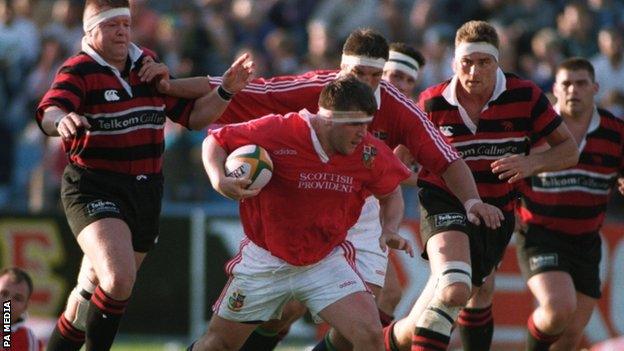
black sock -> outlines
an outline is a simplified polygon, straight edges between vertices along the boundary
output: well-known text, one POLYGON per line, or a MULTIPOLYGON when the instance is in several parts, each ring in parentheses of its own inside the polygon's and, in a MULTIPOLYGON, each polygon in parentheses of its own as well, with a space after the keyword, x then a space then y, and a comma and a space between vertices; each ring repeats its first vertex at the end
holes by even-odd
POLYGON ((87 320, 86 343, 86 349, 89 351, 109 350, 113 342, 119 326, 119 324, 125 310, 128 300, 122 301, 115 300, 107 296, 98 286, 93 295, 88 309, 87 320))
POLYGON ((432 330, 418 327, 416 327, 414 334, 412 338, 412 351, 446 351, 448 347, 450 340, 450 336, 439 333, 432 330))
POLYGON ((248 338, 240 349, 240 351, 270 351, 274 350, 277 345, 281 340, 283 336, 282 337, 277 333, 270 332, 258 327, 252 333, 248 338))
POLYGON ((457 322, 459 325, 463 349, 466 351, 485 351, 489 350, 491 346, 494 327, 492 312, 492 305, 484 308, 464 308, 460 313, 457 322))
POLYGON ((65 318, 63 313, 59 318, 47 344, 46 351, 79 351, 85 341, 85 332, 76 328, 65 318))
POLYGON ((533 315, 531 315, 528 320, 527 325, 528 332, 527 333, 527 340, 526 351, 548 351, 549 347, 558 339, 560 335, 549 335, 545 334, 538 329, 535 325, 533 319, 533 315))

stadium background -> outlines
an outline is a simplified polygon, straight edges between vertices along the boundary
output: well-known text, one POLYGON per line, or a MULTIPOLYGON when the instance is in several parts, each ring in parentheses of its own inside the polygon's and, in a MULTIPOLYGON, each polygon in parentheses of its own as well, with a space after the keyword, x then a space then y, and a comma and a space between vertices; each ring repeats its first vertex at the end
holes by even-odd
MULTIPOLYGON (((156 50, 175 77, 222 73, 239 51, 251 51, 260 76, 294 74, 313 69, 338 67, 340 46, 350 31, 363 25, 379 30, 391 41, 402 41, 415 45, 428 60, 421 72, 417 90, 449 78, 454 30, 468 19, 485 19, 496 25, 501 38, 502 68, 537 82, 546 92, 551 89, 553 68, 562 58, 577 55, 593 59, 601 89, 598 103, 620 116, 624 113, 624 50, 620 32, 624 29, 624 1, 594 0, 577 1, 541 0, 206 0, 158 1, 133 0, 133 41, 156 50)), ((13 19, 0 10, 0 259, 0 266, 18 265, 30 271, 37 286, 31 307, 31 321, 42 337, 48 333, 49 320, 59 314, 77 273, 79 252, 59 208, 58 193, 64 157, 56 139, 44 137, 34 122, 33 109, 64 59, 77 50, 81 34, 81 0, 14 0, 15 13, 13 19)), ((122 340, 139 340, 134 344, 145 344, 147 339, 174 349, 176 344, 167 344, 168 336, 181 345, 202 331, 210 306, 225 281, 221 267, 234 250, 241 231, 237 221, 236 204, 222 199, 211 189, 202 168, 198 150, 204 133, 189 132, 168 124, 165 161, 166 189, 160 243, 144 264, 135 288, 136 293, 121 328, 122 340)), ((624 288, 624 228, 623 224, 624 202, 617 194, 612 201, 605 238, 601 271, 606 292, 588 327, 587 338, 591 343, 624 333, 624 296, 618 293, 624 288)), ((499 274, 494 310, 496 323, 495 344, 505 350, 508 343, 518 345, 523 341, 524 323, 533 304, 518 273, 514 251, 511 246, 499 274)), ((398 314, 404 313, 426 279, 427 269, 423 260, 394 257, 407 287, 398 314)), ((416 189, 405 189, 408 219, 403 227, 405 235, 415 239, 417 215, 416 189)), ((304 341, 314 336, 315 330, 310 324, 300 323, 292 334, 304 341)))

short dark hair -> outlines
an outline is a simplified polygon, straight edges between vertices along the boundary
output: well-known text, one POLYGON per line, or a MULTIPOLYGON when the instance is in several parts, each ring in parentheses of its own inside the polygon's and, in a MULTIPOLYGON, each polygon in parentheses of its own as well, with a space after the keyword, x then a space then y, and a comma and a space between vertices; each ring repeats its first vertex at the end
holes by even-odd
POLYGON ((319 102, 319 106, 330 110, 351 111, 363 111, 372 116, 377 109, 376 101, 372 89, 366 84, 362 82, 353 75, 348 75, 339 78, 325 86, 320 95, 319 102))
POLYGON ((595 82, 595 70, 591 62, 585 58, 579 57, 573 57, 565 60, 559 63, 556 69, 555 74, 560 73, 558 72, 562 70, 577 71, 584 70, 588 72, 591 78, 592 82, 595 82))
POLYGON ((421 69, 426 63, 425 58, 422 53, 412 46, 402 42, 392 42, 389 47, 390 51, 395 51, 409 56, 415 60, 418 64, 421 69))
POLYGON ((492 25, 487 22, 483 21, 472 20, 465 23, 457 30, 455 40, 455 46, 457 47, 460 43, 465 42, 469 43, 474 42, 486 42, 492 45, 498 49, 499 47, 499 39, 497 31, 492 25))
POLYGON ((354 30, 348 37, 343 46, 343 54, 359 56, 364 56, 374 58, 382 58, 386 61, 388 59, 389 47, 385 38, 378 32, 374 30, 366 28, 354 30))
POLYGON ((9 275, 10 279, 14 282, 20 284, 18 283, 26 282, 29 291, 27 296, 30 297, 33 291, 33 283, 31 278, 28 273, 20 268, 16 267, 8 267, 10 268, 5 268, 0 271, 0 277, 7 275, 9 275))

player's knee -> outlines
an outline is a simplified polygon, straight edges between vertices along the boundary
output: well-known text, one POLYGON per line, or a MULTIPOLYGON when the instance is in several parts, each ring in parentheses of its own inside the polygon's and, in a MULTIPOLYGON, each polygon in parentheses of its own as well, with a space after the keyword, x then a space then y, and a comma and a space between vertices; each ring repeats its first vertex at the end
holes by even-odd
POLYGON ((554 299, 545 306, 544 307, 546 319, 544 322, 544 329, 551 331, 560 331, 567 327, 570 324, 576 310, 576 301, 572 299, 554 299))
POLYGON ((100 278, 100 285, 103 290, 110 295, 109 297, 116 299, 125 299, 129 297, 132 291, 136 278, 136 272, 133 270, 125 270, 123 271, 112 271, 104 276, 100 278))
POLYGON ((435 294, 436 299, 445 305, 451 307, 464 307, 470 298, 472 284, 471 279, 471 268, 469 264, 461 261, 450 261, 452 262, 447 262, 442 266, 438 277, 435 294))
POLYGON ((214 333, 208 333, 204 339, 196 343, 193 348, 194 351, 200 350, 201 351, 237 351, 241 345, 230 340, 226 338, 221 335, 214 333))
POLYGON ((400 301, 402 296, 402 292, 400 288, 398 287, 385 287, 382 291, 382 295, 381 296, 385 303, 391 306, 395 307, 400 301))
POLYGON ((383 345, 383 333, 382 328, 378 321, 374 323, 362 320, 357 322, 352 326, 351 341, 355 346, 360 345, 366 345, 370 348, 370 345, 383 345))

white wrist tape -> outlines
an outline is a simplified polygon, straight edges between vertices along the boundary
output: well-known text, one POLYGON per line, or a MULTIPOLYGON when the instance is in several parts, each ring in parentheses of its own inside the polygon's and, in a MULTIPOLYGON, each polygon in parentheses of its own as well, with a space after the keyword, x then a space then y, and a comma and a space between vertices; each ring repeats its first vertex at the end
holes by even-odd
POLYGON ((121 16, 126 16, 130 17, 130 9, 126 7, 121 8, 113 8, 99 13, 85 20, 83 24, 83 29, 85 33, 89 32, 91 30, 104 21, 105 21, 114 17, 121 16))
POLYGON ((467 214, 469 213, 471 209, 474 205, 479 203, 483 203, 484 202, 480 199, 477 199, 473 198, 468 200, 464 203, 464 207, 465 209, 467 214))

